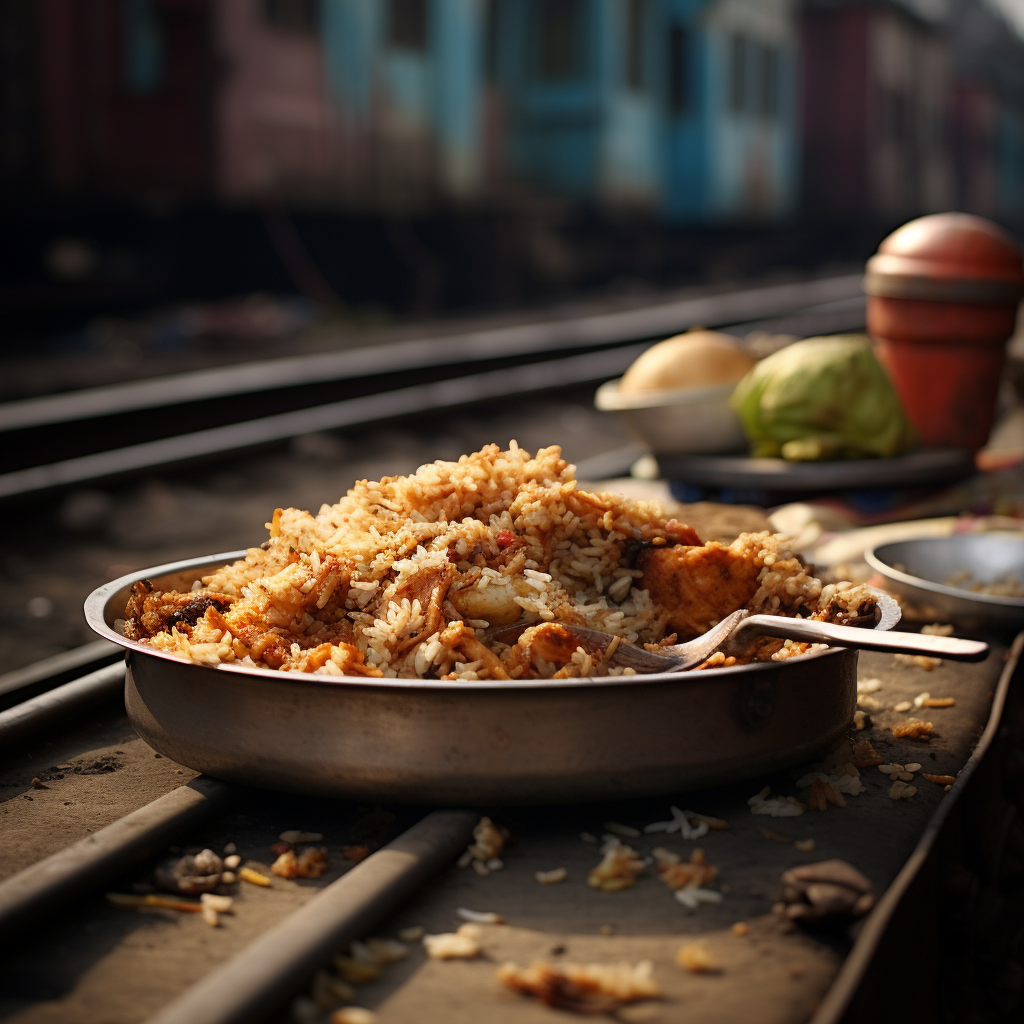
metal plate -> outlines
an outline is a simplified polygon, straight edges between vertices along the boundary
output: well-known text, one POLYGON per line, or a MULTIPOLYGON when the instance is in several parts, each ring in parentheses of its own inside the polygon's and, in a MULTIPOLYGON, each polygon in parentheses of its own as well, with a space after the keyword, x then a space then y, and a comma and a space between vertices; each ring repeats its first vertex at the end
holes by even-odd
POLYGON ((871 488, 904 488, 952 481, 972 474, 975 470, 972 453, 960 450, 946 449, 914 452, 893 458, 842 460, 823 462, 792 462, 782 459, 693 455, 657 454, 659 468, 665 478, 699 486, 758 489, 775 492, 810 493, 826 491, 871 488))
POLYGON ((469 805, 553 803, 631 797, 717 785, 802 763, 833 744, 847 730, 856 706, 857 651, 842 649, 821 650, 788 660, 683 674, 587 679, 464 682, 315 676, 234 665, 196 666, 120 636, 115 629, 134 581, 150 578, 159 588, 187 589, 194 580, 243 554, 236 552, 171 564, 123 577, 94 591, 86 603, 86 617, 94 630, 128 649, 126 704, 131 724, 152 747, 178 762, 221 779, 282 790, 361 799, 469 805))
POLYGON ((1024 625, 1024 599, 980 594, 942 582, 957 573, 968 569, 976 582, 987 583, 1009 575, 1024 582, 1024 534, 988 533, 919 538, 880 545, 866 552, 867 563, 886 580, 886 589, 897 596, 907 615, 921 621, 951 622, 966 630, 1019 631, 1024 625))

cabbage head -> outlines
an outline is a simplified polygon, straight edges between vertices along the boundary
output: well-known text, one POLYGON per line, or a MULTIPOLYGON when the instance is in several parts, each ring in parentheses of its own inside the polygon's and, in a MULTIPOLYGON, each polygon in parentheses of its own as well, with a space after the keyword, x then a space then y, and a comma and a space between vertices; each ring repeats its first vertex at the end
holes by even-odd
POLYGON ((848 335, 812 338, 793 343, 759 362, 738 384, 730 400, 752 444, 754 457, 778 456, 795 461, 825 460, 871 456, 892 457, 914 445, 915 436, 887 374, 876 358, 865 335, 848 335))

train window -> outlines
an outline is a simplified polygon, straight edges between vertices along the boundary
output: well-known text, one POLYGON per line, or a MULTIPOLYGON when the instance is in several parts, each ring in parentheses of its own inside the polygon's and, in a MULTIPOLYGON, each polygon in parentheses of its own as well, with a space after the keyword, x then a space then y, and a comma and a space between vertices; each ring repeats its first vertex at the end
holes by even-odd
POLYGON ((625 0, 625 79, 626 87, 635 91, 643 90, 643 44, 646 0, 625 0))
POLYGON ((427 49, 428 25, 428 0, 390 0, 388 31, 389 44, 394 48, 412 50, 423 50, 427 49))
POLYGON ((760 113, 767 118, 774 118, 778 112, 779 66, 779 53, 777 49, 769 45, 761 48, 760 69, 760 86, 759 91, 760 113))
POLYGON ((730 40, 729 81, 729 109, 736 113, 742 113, 746 108, 747 74, 748 46, 746 38, 738 34, 732 36, 730 40))
POLYGON ((276 28, 294 31, 316 31, 319 24, 319 0, 263 0, 262 7, 264 22, 276 28))
POLYGON ((139 95, 154 94, 161 86, 164 76, 163 33, 152 0, 124 0, 122 11, 124 47, 124 84, 129 92, 139 95))
POLYGON ((679 25, 672 25, 669 34, 669 57, 668 62, 669 110, 672 117, 680 117, 686 113, 690 103, 689 90, 689 35, 686 29, 679 25))
POLYGON ((539 77, 545 81, 564 81, 582 77, 584 69, 585 0, 534 0, 534 18, 535 34, 539 44, 538 63, 539 77))

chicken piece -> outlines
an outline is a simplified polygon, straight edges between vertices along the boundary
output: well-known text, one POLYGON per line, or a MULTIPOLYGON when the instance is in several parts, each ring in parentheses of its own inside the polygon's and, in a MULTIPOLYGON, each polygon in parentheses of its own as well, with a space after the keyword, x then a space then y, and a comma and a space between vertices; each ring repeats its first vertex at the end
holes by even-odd
POLYGON ((523 614, 523 608, 516 602, 515 597, 527 597, 536 593, 521 575, 508 576, 505 583, 494 582, 480 590, 475 584, 475 578, 468 586, 454 587, 448 592, 448 598, 453 607, 466 619, 485 620, 493 627, 503 627, 515 623, 523 614))
POLYGON ((641 551, 637 559, 637 566, 643 573, 642 584, 649 592, 652 599, 669 613, 668 626, 683 636, 693 636, 704 632, 728 614, 746 605, 757 591, 760 567, 747 557, 718 542, 710 542, 701 546, 650 547, 641 551))
POLYGON ((450 648, 457 650, 470 661, 481 661, 493 679, 509 679, 509 675, 496 656, 480 641, 476 639, 473 630, 460 620, 449 624, 440 635, 440 642, 450 648))
POLYGON ((577 649, 582 647, 588 654, 595 655, 603 653, 606 645, 589 638, 585 638, 567 629, 564 624, 553 622, 548 622, 527 628, 518 641, 518 645, 529 651, 531 655, 538 654, 550 663, 561 664, 569 662, 577 649))
POLYGON ((449 562, 441 566, 435 566, 416 573, 396 594, 396 599, 407 598, 411 601, 419 600, 424 616, 424 626, 422 630, 400 642, 396 648, 396 654, 401 654, 432 635, 442 627, 444 620, 442 606, 457 570, 449 562))

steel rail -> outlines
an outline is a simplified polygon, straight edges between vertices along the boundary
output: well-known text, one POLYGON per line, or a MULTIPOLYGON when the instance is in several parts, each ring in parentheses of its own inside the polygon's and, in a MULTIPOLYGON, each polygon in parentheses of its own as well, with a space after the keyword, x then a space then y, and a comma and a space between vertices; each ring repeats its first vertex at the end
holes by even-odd
POLYGON ((0 941, 21 941, 25 927, 33 926, 62 908, 71 900, 82 897, 142 861, 158 853, 170 843, 229 807, 241 791, 232 785, 201 776, 36 864, 27 868, 0 884, 0 941))
POLYGON ((122 660, 20 703, 0 713, 0 755, 9 753, 70 718, 78 715, 122 693, 124 688, 125 666, 122 660))
POLYGON ((47 689, 77 674, 90 665, 97 665, 121 656, 121 648, 107 640, 98 640, 1 675, 0 676, 0 697, 4 697, 17 691, 29 689, 39 684, 47 684, 47 689))
POLYGON ((478 813, 438 809, 325 888, 301 908, 150 1018, 147 1024, 255 1024, 275 1014, 310 976, 351 940, 363 937, 374 925, 409 896, 445 863, 452 861, 470 840, 478 813))
POLYGON ((396 367, 411 370, 629 342, 683 330, 695 324, 720 326, 842 303, 861 295, 861 275, 847 275, 706 296, 680 299, 635 309, 487 329, 293 357, 253 362, 4 403, 0 403, 0 432, 17 430, 262 391, 393 373, 396 367))
POLYGON ((610 378, 620 373, 648 346, 641 344, 539 363, 459 377, 270 416, 97 453, 0 475, 0 498, 7 498, 211 455, 224 453, 304 434, 460 406, 495 398, 538 392, 610 378))

